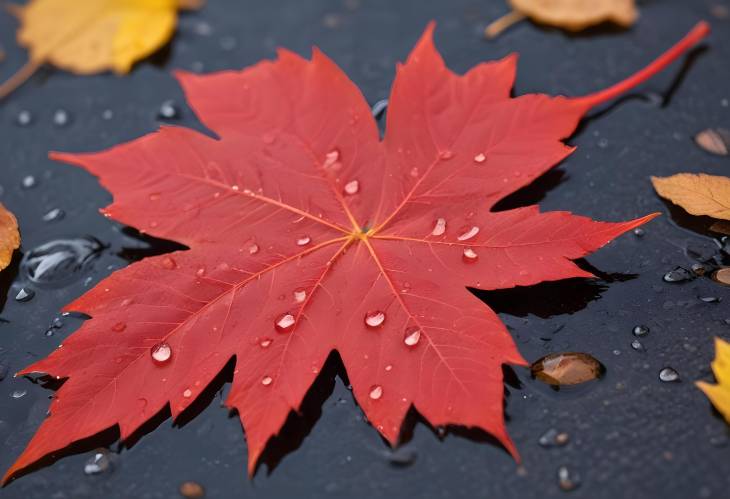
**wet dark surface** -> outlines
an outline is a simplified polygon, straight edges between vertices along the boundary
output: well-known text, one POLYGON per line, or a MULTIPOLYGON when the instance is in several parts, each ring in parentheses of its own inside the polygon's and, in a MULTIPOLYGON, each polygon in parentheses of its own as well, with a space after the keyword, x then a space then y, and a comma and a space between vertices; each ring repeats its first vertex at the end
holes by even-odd
MULTIPOLYGON (((727 426, 692 382, 710 378, 714 336, 730 338, 730 291, 705 276, 671 284, 661 279, 668 271, 719 255, 704 220, 694 220, 656 198, 648 177, 685 171, 729 175, 729 159, 705 153, 693 143, 693 135, 708 127, 730 127, 730 20, 711 16, 712 5, 730 6, 726 0, 645 1, 637 28, 624 33, 600 29, 579 37, 523 23, 489 44, 479 37, 485 24, 506 12, 502 0, 261 2, 211 0, 203 11, 184 15, 174 45, 124 78, 108 75, 80 77, 53 70, 42 71, 0 106, 0 200, 18 215, 24 240, 13 266, 0 277, 0 466, 4 471, 19 454, 43 418, 53 391, 11 374, 55 348, 83 319, 59 316, 61 307, 127 262, 172 247, 152 244, 97 213, 111 198, 90 174, 46 159, 48 150, 96 151, 154 130, 171 113, 161 105, 172 98, 176 108, 171 121, 197 127, 170 72, 174 67, 206 71, 241 67, 272 56, 277 45, 305 54, 316 43, 354 79, 372 104, 387 96, 395 62, 404 58, 429 19, 438 20, 437 42, 449 65, 458 71, 517 50, 521 55, 516 93, 539 91, 575 95, 599 89, 633 72, 678 39, 700 18, 711 20, 714 31, 705 50, 696 51, 688 64, 677 63, 633 94, 586 122, 570 141, 579 149, 556 170, 502 206, 539 201, 544 210, 565 209, 604 220, 623 220, 659 210, 665 215, 647 225, 643 237, 627 234, 583 263, 603 277, 597 281, 569 281, 481 295, 500 312, 528 362, 555 351, 589 352, 606 367, 605 377, 572 390, 553 391, 521 369, 507 370, 506 405, 509 431, 524 459, 521 468, 485 434, 461 429, 433 430, 413 413, 402 448, 392 453, 361 414, 343 380, 344 371, 334 355, 307 399, 301 417, 291 417, 282 435, 271 444, 253 481, 245 477, 246 445, 238 420, 219 406, 232 370, 224 370, 213 389, 177 428, 161 413, 123 449, 114 443, 114 430, 74 447, 74 453, 21 478, 0 491, 2 498, 178 497, 178 486, 189 479, 204 485, 209 497, 333 497, 528 498, 532 497, 649 498, 725 498, 730 496, 730 436, 727 426), (47 282, 32 281, 20 266, 21 257, 49 241, 90 237, 102 243, 91 258, 69 265, 73 275, 47 282), (93 449, 110 443, 109 470, 87 476, 83 469, 97 458, 93 449), (567 444, 542 446, 538 440, 551 429, 568 434, 567 444), (669 365, 679 373, 680 382, 660 382, 659 372, 669 365), (638 351, 631 346, 637 324, 649 327, 638 351), (23 286, 36 294, 23 303, 14 299, 23 286), (31 112, 29 126, 16 125, 22 110, 31 112), (568 493, 560 488, 565 479, 578 487, 568 493), (64 215, 47 215, 58 207, 64 215)), ((15 22, 5 13, 0 14, 0 43, 8 55, 0 67, 0 79, 6 79, 26 58, 14 43, 15 22)))

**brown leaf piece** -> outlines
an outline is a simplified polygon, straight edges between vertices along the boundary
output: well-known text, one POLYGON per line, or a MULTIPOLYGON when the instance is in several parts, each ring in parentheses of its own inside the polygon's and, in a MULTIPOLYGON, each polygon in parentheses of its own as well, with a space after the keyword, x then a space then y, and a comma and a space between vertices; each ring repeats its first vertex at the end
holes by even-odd
POLYGON ((20 236, 17 221, 14 215, 9 211, 0 203, 0 270, 6 268, 9 264, 11 260, 13 252, 20 246, 20 236))
POLYGON ((680 173, 669 177, 651 177, 655 189, 660 196, 683 208, 692 215, 705 216, 726 220, 730 220, 730 178, 703 174, 680 173))
POLYGON ((730 152, 730 130, 720 128, 716 129, 706 129, 698 133, 695 137, 696 144, 704 150, 715 155, 727 156, 730 152))
POLYGON ((634 0, 508 0, 513 11, 490 24, 485 31, 485 37, 493 38, 515 23, 527 17, 538 23, 561 28, 568 31, 577 32, 605 22, 610 22, 623 27, 631 27, 639 16, 634 0))

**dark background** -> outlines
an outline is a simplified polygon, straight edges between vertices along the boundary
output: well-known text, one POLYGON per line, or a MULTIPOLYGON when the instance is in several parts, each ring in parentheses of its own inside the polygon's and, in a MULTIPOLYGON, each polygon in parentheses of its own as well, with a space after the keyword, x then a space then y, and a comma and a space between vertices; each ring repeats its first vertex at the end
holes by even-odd
MULTIPOLYGON (((531 92, 577 95, 600 89, 634 72, 680 38, 700 19, 709 19, 714 30, 705 47, 673 66, 615 105, 585 121, 570 143, 579 148, 567 161, 507 204, 540 202, 543 209, 564 209, 603 220, 624 220, 659 210, 664 215, 647 226, 643 238, 629 233, 588 259, 605 278, 596 282, 575 280, 483 295, 499 312, 530 362, 552 351, 590 352, 607 367, 604 378, 575 390, 552 391, 532 380, 525 368, 508 372, 511 382, 506 384, 508 429, 524 459, 522 468, 482 434, 451 429, 442 435, 414 416, 405 445, 395 455, 364 420, 345 383, 342 365, 335 358, 314 388, 302 418, 292 418, 282 437, 273 443, 252 481, 245 476, 246 444, 238 420, 219 407, 227 373, 193 419, 181 427, 172 427, 169 419, 159 418, 131 448, 119 448, 112 432, 78 447, 78 451, 15 481, 0 491, 2 498, 176 497, 180 482, 193 479, 205 486, 209 497, 339 497, 520 498, 565 496, 600 498, 730 498, 730 447, 728 427, 692 382, 712 378, 713 336, 730 338, 730 291, 704 277, 680 284, 663 283, 661 275, 679 265, 689 267, 696 255, 712 256, 718 250, 703 221, 670 208, 654 194, 648 177, 686 171, 728 175, 728 159, 709 155, 693 144, 692 136, 706 127, 730 127, 730 20, 711 14, 713 5, 730 6, 727 0, 641 1, 641 19, 630 32, 599 28, 577 37, 524 22, 490 43, 480 37, 485 24, 508 11, 501 0, 445 0, 275 1, 211 0, 201 12, 183 14, 174 42, 151 61, 141 62, 127 77, 104 75, 85 77, 45 69, 0 105, 0 201, 17 214, 23 234, 21 254, 56 238, 92 235, 107 246, 64 286, 29 285, 37 296, 25 304, 13 299, 28 277, 16 264, 0 276, 0 361, 11 373, 0 383, 0 469, 6 470, 23 449, 44 416, 52 392, 12 373, 51 351, 81 323, 68 317, 51 338, 44 334, 62 306, 131 259, 165 250, 165 244, 150 244, 97 214, 112 199, 93 177, 76 168, 47 160, 48 150, 95 151, 138 137, 157 128, 160 103, 173 98, 182 113, 176 123, 198 126, 170 72, 176 67, 203 72, 242 67, 273 56, 275 47, 284 46, 307 56, 315 43, 345 69, 372 103, 387 97, 396 61, 403 60, 429 20, 437 19, 436 41, 448 64, 457 72, 516 50, 521 55, 516 94, 531 92), (88 477, 82 471, 94 448, 111 444, 112 470, 88 477), (560 491, 556 471, 561 464, 581 476, 581 486, 572 492, 560 491), (537 440, 550 427, 570 434, 567 446, 546 449, 537 440), (645 323, 651 330, 640 353, 631 349, 632 327, 645 323), (679 383, 660 383, 658 370, 671 365, 682 376, 679 383), (62 128, 52 123, 55 110, 67 109, 72 121, 62 128), (43 215, 56 207, 66 212, 62 221, 44 222, 43 215), (15 124, 19 111, 30 110, 34 122, 25 127, 15 124), (32 174, 38 183, 33 189, 21 188, 22 179, 32 174), (721 303, 704 303, 699 297, 720 297, 721 303), (15 390, 28 390, 21 399, 10 396, 15 390)), ((8 55, 0 65, 0 81, 10 76, 27 58, 14 42, 15 21, 3 12, 0 16, 0 43, 8 55)))

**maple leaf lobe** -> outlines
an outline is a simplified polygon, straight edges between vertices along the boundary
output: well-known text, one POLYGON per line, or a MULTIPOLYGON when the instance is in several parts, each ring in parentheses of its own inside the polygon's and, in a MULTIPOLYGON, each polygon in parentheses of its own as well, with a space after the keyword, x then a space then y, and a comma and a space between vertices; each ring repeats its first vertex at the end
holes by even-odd
POLYGON ((118 424, 122 441, 168 404, 176 419, 234 356, 237 364, 226 405, 237 410, 246 432, 251 474, 268 440, 278 432, 291 411, 297 409, 329 354, 337 349, 348 372, 355 397, 371 423, 394 446, 407 411, 413 406, 434 426, 457 424, 489 431, 518 459, 504 426, 502 364, 526 364, 497 315, 467 290, 504 288, 566 278, 592 276, 572 263, 653 216, 622 223, 604 223, 562 212, 541 213, 535 206, 494 213, 491 208, 501 199, 527 185, 573 151, 561 141, 570 135, 585 112, 626 88, 626 83, 579 99, 533 95, 510 98, 516 58, 480 64, 461 77, 448 70, 433 45, 431 24, 405 63, 397 68, 383 141, 361 92, 328 57, 314 49, 311 61, 287 51, 247 69, 206 75, 177 74, 191 106, 217 139, 183 128, 169 127, 113 149, 93 154, 53 154, 52 158, 81 166, 93 174, 115 196, 105 215, 158 237, 179 241, 190 249, 142 260, 118 271, 65 308, 92 316, 57 351, 21 372, 43 372, 67 379, 57 393, 50 414, 4 479, 57 449, 118 424), (155 362, 154 353, 163 343, 169 350, 162 362, 155 362))

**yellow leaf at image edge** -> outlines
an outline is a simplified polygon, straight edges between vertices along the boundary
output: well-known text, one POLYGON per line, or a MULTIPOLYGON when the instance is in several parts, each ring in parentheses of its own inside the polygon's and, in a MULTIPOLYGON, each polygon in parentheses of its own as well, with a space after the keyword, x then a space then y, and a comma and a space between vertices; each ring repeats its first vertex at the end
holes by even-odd
POLYGON ((716 337, 715 342, 715 359, 712 363, 712 369, 718 384, 712 384, 702 381, 696 382, 696 386, 705 393, 715 407, 724 417, 729 424, 730 422, 730 343, 716 337))
POLYGON ((14 9, 22 23, 18 36, 18 42, 30 49, 30 60, 48 62, 61 68, 80 74, 89 74, 111 69, 118 73, 128 73, 134 62, 149 55, 161 47, 173 34, 176 23, 177 9, 183 5, 177 0, 73 0, 34 0, 26 6, 14 9))
POLYGON ((201 6, 205 0, 72 0, 31 0, 26 6, 8 5, 6 9, 18 18, 21 24, 17 36, 18 42, 29 49, 29 62, 0 87, 0 99, 7 95, 24 82, 43 64, 48 63, 77 74, 90 74, 111 70, 119 74, 128 73, 135 62, 157 51, 171 38, 177 24, 177 9, 193 9, 201 6))
POLYGON ((690 214, 700 216, 707 216, 719 219, 730 220, 730 178, 703 174, 680 173, 669 177, 650 177, 655 189, 660 196, 683 208, 690 214))
POLYGON ((20 246, 20 236, 17 221, 13 214, 6 209, 1 203, 0 206, 0 270, 6 268, 9 264, 11 260, 13 252, 20 246))

